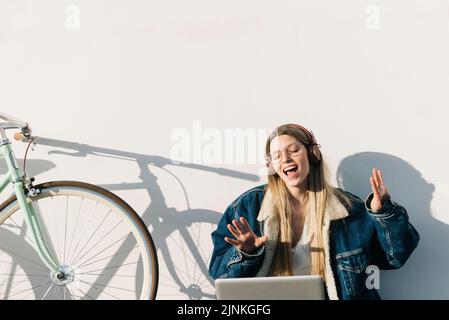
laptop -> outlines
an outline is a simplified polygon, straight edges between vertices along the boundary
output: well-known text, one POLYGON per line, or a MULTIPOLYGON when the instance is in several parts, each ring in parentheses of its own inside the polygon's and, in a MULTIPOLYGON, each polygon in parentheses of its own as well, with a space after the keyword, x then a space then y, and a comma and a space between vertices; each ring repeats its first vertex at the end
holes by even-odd
POLYGON ((321 276, 308 275, 306 276, 292 276, 270 277, 236 278, 216 279, 215 284, 216 292, 218 300, 325 300, 324 282, 321 276))

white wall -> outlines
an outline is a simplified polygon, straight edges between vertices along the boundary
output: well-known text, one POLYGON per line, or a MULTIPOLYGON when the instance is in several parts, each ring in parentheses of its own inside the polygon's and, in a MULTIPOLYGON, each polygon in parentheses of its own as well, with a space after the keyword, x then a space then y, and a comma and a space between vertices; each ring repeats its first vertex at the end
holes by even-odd
MULTIPOLYGON (((187 270, 177 272, 187 278, 194 265, 184 267, 183 254, 176 247, 178 220, 159 225, 172 212, 179 214, 206 210, 204 219, 217 217, 235 197, 247 189, 265 181, 260 163, 250 163, 251 151, 261 153, 265 137, 256 140, 257 150, 246 150, 244 163, 233 163, 217 158, 194 168, 172 164, 173 148, 180 145, 169 139, 185 128, 192 139, 191 153, 200 145, 222 150, 223 159, 228 152, 239 152, 236 146, 227 148, 218 141, 225 138, 225 130, 266 131, 285 122, 300 123, 314 131, 334 175, 339 174, 339 185, 363 197, 369 192, 369 167, 373 165, 383 169, 393 198, 405 206, 422 237, 419 247, 403 269, 383 273, 380 292, 384 298, 449 298, 449 258, 446 246, 449 235, 449 185, 447 127, 449 112, 449 0, 407 1, 356 0, 334 1, 216 1, 32 0, 0 0, 0 110, 29 121, 38 136, 111 149, 102 155, 71 156, 48 152, 59 148, 40 145, 32 155, 39 181, 58 179, 80 179, 104 185, 121 184, 125 190, 114 190, 142 214, 151 231, 155 226, 175 235, 168 240, 165 235, 155 239, 158 248, 168 242, 176 266, 187 270), (194 137, 194 128, 199 122, 206 134, 203 142, 194 137), (187 192, 190 210, 176 179, 163 169, 171 171, 183 184, 187 192), (129 190, 124 183, 143 182, 141 190, 129 190)), ((194 279, 177 281, 166 267, 167 256, 159 249, 161 268, 160 298, 189 298, 178 289, 195 283, 206 292, 214 294, 200 270, 194 279)), ((212 249, 208 232, 203 227, 199 242, 206 257, 212 249)), ((24 147, 18 146, 17 155, 24 147)))

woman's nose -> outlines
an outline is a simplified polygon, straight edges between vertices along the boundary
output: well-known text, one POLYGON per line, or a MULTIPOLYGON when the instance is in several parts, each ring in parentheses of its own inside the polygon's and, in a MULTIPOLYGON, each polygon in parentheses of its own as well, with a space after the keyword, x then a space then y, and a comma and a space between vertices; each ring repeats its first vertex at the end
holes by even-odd
POLYGON ((287 153, 281 153, 281 163, 287 163, 291 161, 292 159, 290 155, 286 152, 287 153))

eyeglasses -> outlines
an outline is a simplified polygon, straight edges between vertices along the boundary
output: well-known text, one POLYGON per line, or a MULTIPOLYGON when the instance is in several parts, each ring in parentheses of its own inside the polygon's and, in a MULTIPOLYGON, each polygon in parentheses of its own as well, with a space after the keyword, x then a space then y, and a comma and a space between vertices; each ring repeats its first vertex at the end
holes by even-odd
MULTIPOLYGON (((294 144, 290 146, 289 146, 286 152, 289 158, 290 157, 297 157, 299 156, 307 150, 303 144, 294 144)), ((277 164, 281 162, 282 156, 282 151, 275 151, 275 152, 268 154, 266 158, 268 160, 266 161, 271 161, 272 163, 277 164)))

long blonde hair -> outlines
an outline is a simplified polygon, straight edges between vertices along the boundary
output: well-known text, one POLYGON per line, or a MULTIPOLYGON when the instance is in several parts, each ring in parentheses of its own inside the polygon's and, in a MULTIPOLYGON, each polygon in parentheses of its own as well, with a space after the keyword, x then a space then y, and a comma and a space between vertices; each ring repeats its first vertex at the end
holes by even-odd
MULTIPOLYGON (((266 156, 269 157, 271 141, 276 137, 282 135, 289 135, 306 146, 309 161, 308 188, 306 198, 309 216, 307 217, 308 229, 312 236, 310 248, 311 258, 311 274, 324 276, 325 272, 325 264, 323 230, 323 225, 327 199, 333 193, 339 196, 337 197, 348 204, 349 199, 342 193, 330 186, 328 182, 329 171, 321 156, 312 133, 306 129, 298 125, 292 124, 287 124, 279 127, 274 130, 267 140, 266 145, 266 156), (316 161, 316 153, 319 152, 319 159, 316 161)), ((273 264, 271 266, 270 274, 274 276, 293 275, 291 251, 292 247, 292 206, 290 193, 284 181, 276 174, 269 174, 268 179, 268 189, 272 194, 274 202, 275 213, 279 226, 279 236, 275 252, 273 264)))

